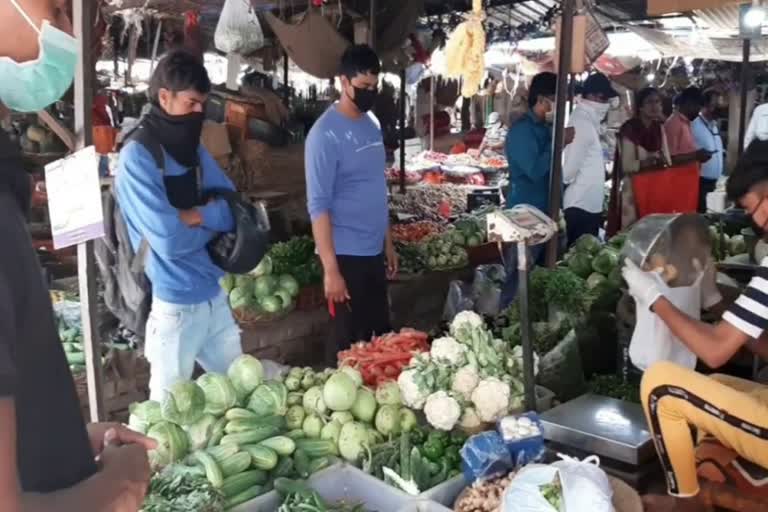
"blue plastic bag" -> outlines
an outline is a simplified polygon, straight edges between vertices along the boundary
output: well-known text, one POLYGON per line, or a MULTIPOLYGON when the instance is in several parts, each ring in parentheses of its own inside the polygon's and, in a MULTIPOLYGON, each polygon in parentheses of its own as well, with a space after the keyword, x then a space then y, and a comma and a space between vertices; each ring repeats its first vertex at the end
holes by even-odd
POLYGON ((486 480, 502 474, 507 474, 514 467, 510 453, 500 435, 496 432, 484 432, 468 438, 461 450, 462 462, 462 469, 466 480, 470 483, 476 480, 486 480))
POLYGON ((529 412, 515 416, 508 416, 501 419, 497 422, 497 429, 503 440, 510 454, 514 469, 542 459, 545 453, 544 439, 542 434, 543 430, 539 417, 535 412, 529 412), (510 418, 518 422, 522 419, 529 425, 534 434, 521 438, 516 438, 506 435, 504 425, 510 418))

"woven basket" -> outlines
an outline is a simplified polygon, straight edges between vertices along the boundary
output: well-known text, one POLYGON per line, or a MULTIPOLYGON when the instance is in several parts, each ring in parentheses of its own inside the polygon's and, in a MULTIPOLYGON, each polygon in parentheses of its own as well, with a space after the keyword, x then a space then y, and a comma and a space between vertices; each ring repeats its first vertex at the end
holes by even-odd
POLYGON ((233 309, 233 315, 239 326, 243 329, 250 329, 260 325, 274 321, 287 316, 295 307, 295 305, 290 308, 283 310, 278 313, 269 313, 252 309, 243 308, 233 309))
POLYGON ((323 286, 319 285, 313 285, 309 286, 301 287, 296 303, 296 309, 299 311, 311 311, 323 307, 326 303, 323 286))

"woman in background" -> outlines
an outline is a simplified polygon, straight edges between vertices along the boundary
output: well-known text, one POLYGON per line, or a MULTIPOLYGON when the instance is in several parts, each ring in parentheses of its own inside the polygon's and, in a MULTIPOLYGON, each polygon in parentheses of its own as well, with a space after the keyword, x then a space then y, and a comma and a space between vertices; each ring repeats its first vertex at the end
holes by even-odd
POLYGON ((663 116, 662 99, 658 90, 654 88, 645 88, 636 93, 635 116, 624 124, 619 130, 617 147, 612 178, 612 186, 606 235, 611 236, 634 223, 638 219, 631 180, 631 174, 644 170, 661 168, 669 165, 670 159, 663 128, 663 116))

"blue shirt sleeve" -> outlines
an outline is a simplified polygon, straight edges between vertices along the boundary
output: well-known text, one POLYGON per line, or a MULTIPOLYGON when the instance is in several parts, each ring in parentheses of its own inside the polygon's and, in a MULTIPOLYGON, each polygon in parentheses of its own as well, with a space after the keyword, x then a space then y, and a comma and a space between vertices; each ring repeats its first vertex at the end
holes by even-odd
MULTIPOLYGON (((235 226, 230 207, 226 201, 222 200, 215 200, 199 208, 203 221, 202 226, 213 231, 223 233, 233 231, 235 226)), ((203 189, 219 189, 236 190, 231 181, 206 149, 201 146, 199 151, 200 161, 203 177, 203 189)))
POLYGON ((310 217, 313 222, 322 214, 330 212, 333 200, 338 163, 338 153, 335 143, 316 125, 317 130, 313 130, 307 140, 305 151, 305 165, 308 209, 310 217))
POLYGON ((551 163, 551 134, 548 133, 544 139, 543 143, 538 140, 534 131, 536 128, 529 123, 518 122, 511 127, 508 133, 505 146, 509 167, 513 167, 521 172, 533 182, 549 176, 551 163))
POLYGON ((178 259, 203 249, 214 236, 214 232, 204 227, 188 227, 180 219, 178 210, 170 204, 160 171, 157 167, 154 159, 146 149, 136 142, 131 142, 120 152, 120 163, 115 185, 119 203, 128 224, 136 230, 142 239, 146 239, 153 252, 165 259, 178 259))
POLYGON ((697 118, 692 124, 692 131, 695 143, 698 149, 705 149, 711 151, 715 151, 716 149, 713 144, 713 137, 711 133, 700 118, 697 118))

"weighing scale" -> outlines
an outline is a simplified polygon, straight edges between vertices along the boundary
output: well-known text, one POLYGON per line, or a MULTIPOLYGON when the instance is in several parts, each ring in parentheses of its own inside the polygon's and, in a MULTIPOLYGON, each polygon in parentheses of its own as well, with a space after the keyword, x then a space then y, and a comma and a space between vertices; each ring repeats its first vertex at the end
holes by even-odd
POLYGON ((531 326, 528 309, 529 303, 529 259, 527 247, 547 243, 558 231, 557 224, 541 211, 530 205, 519 205, 507 210, 495 211, 487 214, 487 229, 489 242, 497 242, 501 250, 502 243, 513 243, 517 245, 519 282, 518 299, 520 311, 520 323, 523 354, 523 370, 526 410, 535 411, 536 407, 534 367, 534 360, 531 333, 531 326))

